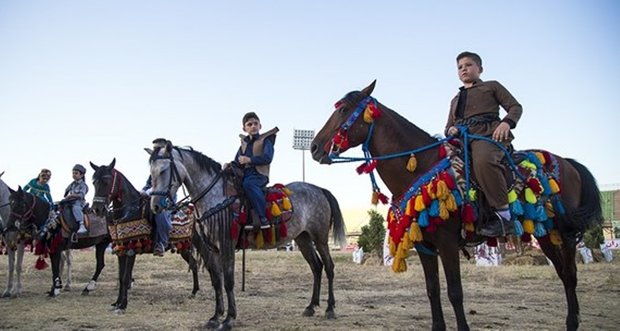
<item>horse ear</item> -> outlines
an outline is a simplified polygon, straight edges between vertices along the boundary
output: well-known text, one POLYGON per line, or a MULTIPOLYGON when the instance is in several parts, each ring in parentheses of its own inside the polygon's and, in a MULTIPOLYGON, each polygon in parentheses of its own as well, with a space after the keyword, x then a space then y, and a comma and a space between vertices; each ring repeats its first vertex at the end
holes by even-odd
POLYGON ((374 89, 376 82, 376 78, 372 83, 361 91, 361 92, 367 96, 370 96, 374 89))
POLYGON ((6 172, 2 171, 4 172, 0 173, 0 177, 2 177, 2 175, 6 172))
POLYGON ((115 159, 114 157, 113 160, 108 167, 111 169, 113 169, 115 165, 116 160, 115 159))
POLYGON ((22 193, 23 191, 21 185, 19 185, 18 188, 17 193, 22 193))
POLYGON ((17 192, 9 187, 8 188, 11 194, 15 194, 13 193, 17 192))
POLYGON ((97 166, 91 162, 89 160, 90 165, 93 169, 93 170, 97 171, 99 168, 99 166, 97 166))
POLYGON ((167 140, 169 141, 166 141, 166 151, 167 153, 171 153, 172 151, 173 146, 171 141, 167 140))
POLYGON ((150 148, 144 148, 144 149, 150 156, 153 152, 154 151, 150 148))

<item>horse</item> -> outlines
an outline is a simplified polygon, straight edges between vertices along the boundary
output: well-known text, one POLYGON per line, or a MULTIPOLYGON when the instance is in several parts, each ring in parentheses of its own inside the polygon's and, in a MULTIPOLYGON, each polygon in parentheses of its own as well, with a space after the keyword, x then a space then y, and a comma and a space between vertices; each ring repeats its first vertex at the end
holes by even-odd
MULTIPOLYGON (((236 308, 234 290, 234 252, 241 235, 241 243, 250 247, 260 246, 260 234, 246 236, 244 231, 239 232, 234 218, 235 214, 229 207, 238 203, 236 193, 227 197, 225 190, 233 176, 222 170, 222 166, 211 158, 193 149, 174 146, 169 140, 165 146, 154 150, 146 149, 150 156, 150 171, 154 183, 151 201, 151 208, 155 213, 162 212, 161 197, 174 195, 181 185, 185 184, 197 210, 202 216, 197 222, 198 231, 207 249, 200 252, 210 274, 216 298, 215 313, 205 325, 209 328, 231 329, 236 318, 236 308), (222 291, 222 275, 228 303, 226 318, 220 323, 219 318, 224 315, 224 305, 222 291)), ((303 316, 313 316, 319 304, 322 271, 325 270, 328 282, 328 297, 325 315, 328 319, 335 318, 335 299, 333 291, 334 265, 328 246, 328 236, 331 227, 334 242, 344 248, 345 240, 345 227, 339 205, 335 197, 326 189, 308 183, 294 182, 284 186, 292 192, 290 199, 294 211, 286 224, 287 229, 286 233, 280 233, 280 238, 269 241, 262 248, 275 248, 294 239, 312 271, 314 282, 310 304, 304 309, 303 316)))
MULTIPOLYGON (((120 224, 142 219, 150 221, 152 217, 148 203, 148 197, 143 197, 140 193, 121 172, 115 169, 115 159, 108 165, 97 166, 90 161, 90 166, 94 169, 93 182, 95 190, 92 207, 96 215, 105 216, 108 222, 108 226, 116 227, 120 224), (107 209, 111 202, 111 209, 107 209)), ((117 300, 113 305, 116 313, 122 313, 126 310, 128 302, 128 290, 131 286, 136 254, 119 254, 117 250, 119 273, 119 290, 117 300)), ((179 253, 188 264, 193 276, 192 298, 199 291, 198 264, 192 255, 190 250, 183 250, 179 253)), ((200 250, 199 241, 195 239, 197 247, 200 250)), ((149 251, 145 248, 142 252, 149 251)))
POLYGON ((10 203, 9 202, 10 190, 6 183, 0 179, 0 232, 7 247, 6 246, 8 257, 8 277, 6 289, 2 292, 1 297, 17 297, 21 295, 22 285, 21 280, 23 256, 24 252, 24 244, 23 240, 18 240, 19 233, 13 229, 9 229, 8 226, 9 217, 11 213, 10 203))
MULTIPOLYGON (((336 108, 310 144, 313 159, 322 164, 331 164, 338 161, 347 161, 340 154, 350 148, 361 145, 365 153, 364 164, 359 170, 372 174, 375 169, 393 196, 391 210, 404 211, 400 207, 405 206, 405 216, 409 217, 412 227, 399 230, 411 232, 411 236, 403 236, 403 241, 415 240, 425 277, 427 293, 431 305, 433 330, 446 330, 441 304, 437 254, 441 258, 448 287, 448 297, 455 312, 458 330, 469 330, 463 307, 463 294, 460 271, 459 252, 463 245, 462 229, 471 234, 471 226, 476 217, 464 202, 461 208, 453 211, 438 225, 432 222, 417 235, 421 225, 425 196, 424 190, 419 190, 420 201, 406 201, 402 198, 411 195, 413 187, 421 183, 439 183, 432 178, 446 177, 438 171, 437 166, 456 159, 447 154, 446 145, 437 138, 433 137, 397 113, 371 97, 376 81, 360 91, 352 91, 336 103, 336 108), (411 222, 411 216, 419 212, 417 222, 411 222)), ((602 218, 599 191, 594 178, 586 167, 574 160, 560 157, 547 152, 540 152, 526 161, 542 164, 545 159, 549 162, 545 166, 554 165, 561 188, 551 206, 542 206, 542 219, 547 218, 555 228, 548 235, 537 238, 544 253, 553 263, 556 271, 564 286, 568 309, 566 320, 566 330, 576 330, 579 325, 579 307, 576 292, 577 281, 575 255, 577 242, 587 228, 600 222, 602 218), (538 154, 546 158, 541 161, 538 154)), ((395 213, 388 216, 388 227, 392 226, 398 231, 399 218, 395 213)), ((465 162, 461 161, 461 168, 457 173, 468 172, 466 146, 463 150, 465 162)), ((375 197, 387 203, 387 197, 381 194, 377 185, 373 183, 375 197)), ((527 199, 538 197, 528 193, 529 181, 522 191, 527 199)), ((395 255, 406 256, 411 245, 395 255)), ((557 187, 553 190, 550 178, 547 183, 552 192, 558 192, 557 187)), ((534 183, 538 185, 546 181, 535 179, 534 183)), ((469 197, 467 192, 456 195, 469 197)), ((462 135, 465 141, 466 130, 462 135)), ((446 141, 453 141, 451 136, 446 141)))
MULTIPOLYGON (((20 231, 29 232, 38 232, 38 242, 34 252, 40 256, 36 266, 38 270, 45 267, 43 258, 45 254, 49 253, 52 266, 52 284, 51 289, 48 293, 51 298, 59 295, 62 288, 61 274, 62 252, 71 249, 81 249, 95 246, 96 264, 96 270, 89 282, 82 291, 82 295, 87 295, 96 288, 98 278, 105 265, 104 257, 105 251, 110 241, 107 231, 93 231, 93 236, 77 236, 77 238, 64 238, 63 233, 63 225, 58 214, 50 218, 50 205, 46 200, 24 191, 20 186, 17 191, 10 189, 9 201, 11 206, 11 214, 9 218, 9 224, 20 231)), ((97 223, 95 215, 90 214, 92 227, 97 223)))

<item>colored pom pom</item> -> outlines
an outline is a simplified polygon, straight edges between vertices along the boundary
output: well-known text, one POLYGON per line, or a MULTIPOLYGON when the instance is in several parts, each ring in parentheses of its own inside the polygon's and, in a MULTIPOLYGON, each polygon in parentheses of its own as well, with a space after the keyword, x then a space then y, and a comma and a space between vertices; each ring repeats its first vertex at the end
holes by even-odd
POLYGON ((439 214, 439 200, 433 200, 430 206, 429 211, 429 216, 434 217, 438 216, 439 214))
POLYGON ((522 236, 524 232, 523 226, 522 226, 521 222, 517 221, 514 221, 514 225, 515 233, 516 236, 522 236))
POLYGON ((554 179, 552 178, 548 178, 550 179, 548 180, 551 191, 552 194, 556 194, 560 192, 560 188, 558 182, 554 179))
MULTIPOLYGON (((436 199, 436 186, 435 186, 433 181, 432 181, 426 185, 427 193, 428 193, 428 197, 432 200, 436 199)), ((428 207, 429 204, 425 202, 428 207)))
POLYGON ((424 202, 423 195, 417 195, 415 198, 415 202, 414 209, 419 212, 420 212, 426 209, 425 203, 424 202))
POLYGON ((524 168, 532 170, 537 170, 536 165, 529 161, 530 160, 525 159, 519 163, 519 166, 524 168))
POLYGON ((533 234, 535 230, 535 228, 534 221, 530 219, 525 219, 523 222, 523 229, 526 233, 531 234, 533 234))
POLYGON ((417 222, 413 222, 410 227, 409 233, 410 239, 413 242, 421 242, 423 239, 423 235, 420 227, 418 223, 417 222))
POLYGON ((359 174, 363 174, 365 169, 366 169, 366 164, 365 162, 363 163, 357 167, 356 168, 356 172, 359 174))
POLYGON ((457 210, 458 208, 458 204, 457 206, 456 200, 453 194, 449 194, 448 199, 446 199, 445 204, 448 211, 449 212, 453 212, 457 210))
POLYGON ((487 246, 492 247, 497 247, 498 243, 496 238, 488 238, 486 242, 487 246))
POLYGON ((563 242, 563 240, 558 230, 554 229, 555 230, 551 230, 549 234, 550 234, 550 239, 553 245, 560 246, 563 242))
POLYGON ((443 180, 439 180, 437 181, 436 192, 437 198, 441 200, 445 200, 451 192, 448 188, 447 184, 443 180))
POLYGON ((370 111, 370 107, 367 107, 364 112, 363 117, 364 122, 368 123, 372 123, 373 119, 371 109, 370 111))
POLYGON ((548 200, 545 204, 545 211, 547 215, 548 218, 554 218, 555 216, 555 215, 552 203, 549 201, 548 200))
POLYGON ((285 222, 280 222, 279 229, 279 234, 280 238, 286 238, 288 234, 287 223, 285 222))
POLYGON ((541 164, 544 165, 546 162, 544 155, 540 152, 534 152, 534 153, 538 159, 541 164))
POLYGON ((527 203, 526 203, 524 207, 524 212, 523 214, 525 218, 531 219, 535 219, 537 214, 536 213, 536 209, 535 205, 527 203))
POLYGON ((388 198, 388 197, 380 192, 378 192, 378 196, 377 194, 378 199, 381 203, 385 205, 386 204, 387 204, 389 199, 388 198))
POLYGON ((533 177, 531 177, 527 179, 527 184, 530 189, 537 195, 539 195, 542 193, 543 189, 543 188, 540 182, 537 178, 533 177))
POLYGON ((439 146, 439 158, 442 159, 446 157, 447 155, 446 149, 444 145, 443 144, 439 146))
POLYGON ((292 206, 289 198, 288 197, 284 197, 282 200, 282 203, 284 210, 291 210, 292 206))
POLYGON ((508 192, 508 202, 511 203, 515 202, 517 199, 517 194, 514 189, 513 189, 508 192))
POLYGON ((433 199, 431 197, 429 193, 430 187, 429 189, 429 185, 425 185, 421 187, 420 192, 421 195, 423 200, 423 204, 428 207, 431 203, 433 199))
POLYGON ((451 191, 455 189, 457 187, 453 178, 448 172, 444 171, 440 173, 440 177, 446 184, 451 191))
POLYGON ((378 192, 374 191, 373 192, 371 198, 371 204, 376 205, 377 205, 379 200, 378 197, 378 192))
POLYGON ((526 187, 524 192, 526 201, 531 204, 535 204, 537 201, 537 199, 534 193, 530 187, 526 187))
POLYGON ((238 222, 232 222, 230 232, 231 238, 234 240, 238 239, 239 233, 239 227, 240 229, 238 222))
POLYGON ((460 207, 463 203, 460 192, 457 190, 453 190, 452 194, 455 200, 456 205, 460 207))
POLYGON ((406 166, 407 171, 413 173, 417 167, 417 160, 414 154, 411 154, 406 166))
POLYGON ((35 263, 35 269, 38 270, 43 270, 47 268, 48 266, 48 265, 43 257, 44 256, 39 256, 36 262, 35 263))
POLYGON ((415 199, 411 198, 413 199, 409 199, 407 202, 405 210, 405 215, 406 215, 410 217, 413 215, 415 199))
POLYGON ((543 194, 547 195, 551 195, 552 193, 551 187, 550 187, 548 179, 546 176, 543 176, 539 178, 539 180, 543 188, 543 194))
POLYGON ((474 223, 465 223, 464 225, 466 232, 468 232, 473 233, 475 229, 474 223))
POLYGON ((536 220, 540 222, 546 221, 547 219, 547 215, 544 206, 540 205, 537 205, 536 208, 536 220))
POLYGON ((462 221, 466 223, 472 223, 475 221, 476 215, 475 217, 475 212, 471 204, 469 203, 465 203, 463 207, 463 210, 462 221))
POLYGON ((524 233, 521 237, 522 242, 527 243, 531 242, 531 234, 526 232, 527 233, 524 233))
POLYGON ((439 206, 439 216, 442 220, 446 220, 449 219, 449 212, 447 208, 446 204, 444 201, 440 201, 439 206))
POLYGON ((555 199, 553 199, 553 203, 554 211, 559 214, 562 215, 566 213, 563 205, 559 197, 555 199))
POLYGON ((477 191, 475 189, 471 188, 470 189, 468 192, 468 195, 469 201, 476 201, 477 191))
POLYGON ((418 222, 419 226, 424 228, 428 226, 430 224, 429 221, 428 211, 426 210, 422 210, 424 211, 421 211, 418 217, 418 222))
POLYGON ((524 213, 523 207, 521 201, 519 200, 515 200, 514 202, 510 204, 510 206, 511 214, 517 216, 522 216, 524 213))
POLYGON ((547 235, 547 232, 542 223, 536 223, 535 226, 534 236, 538 238, 547 235))
POLYGON ((277 203, 275 202, 273 202, 271 208, 271 215, 275 217, 277 217, 281 215, 282 213, 277 203))
POLYGON ((264 247, 264 242, 263 231, 259 231, 257 232, 255 240, 256 248, 261 249, 264 247))

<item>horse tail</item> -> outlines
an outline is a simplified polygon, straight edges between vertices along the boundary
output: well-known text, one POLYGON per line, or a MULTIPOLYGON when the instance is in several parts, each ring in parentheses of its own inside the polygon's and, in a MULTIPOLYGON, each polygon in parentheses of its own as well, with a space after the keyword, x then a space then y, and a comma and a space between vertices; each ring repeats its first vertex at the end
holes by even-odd
POLYGON ((342 214, 338 202, 331 192, 327 189, 321 188, 329 203, 331 211, 331 218, 332 232, 335 245, 339 245, 343 249, 346 245, 346 228, 342 214))
POLYGON ((585 166, 573 159, 566 159, 566 161, 574 167, 578 172, 581 179, 580 204, 576 209, 570 211, 568 217, 571 221, 570 226, 577 231, 579 237, 581 237, 588 228, 601 224, 603 220, 600 191, 599 190, 595 178, 585 166))

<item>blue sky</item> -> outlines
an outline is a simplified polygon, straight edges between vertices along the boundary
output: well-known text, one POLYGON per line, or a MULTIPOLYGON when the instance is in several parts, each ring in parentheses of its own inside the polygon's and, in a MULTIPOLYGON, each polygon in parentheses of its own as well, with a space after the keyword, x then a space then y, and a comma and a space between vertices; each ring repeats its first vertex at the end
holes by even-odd
MULTIPOLYGON (((476 51, 483 57, 484 79, 501 81, 523 105, 525 114, 514 132, 516 149, 539 148, 577 159, 590 168, 603 189, 619 186, 620 176, 616 170, 620 159, 613 143, 620 140, 616 84, 620 71, 617 56, 620 52, 620 5, 615 1, 524 1, 149 1, 0 1, 0 83, 1 145, 0 170, 7 173, 1 178, 13 187, 27 183, 43 166, 52 169, 52 195, 58 200, 71 180, 72 164, 107 164, 116 156, 118 168, 138 187, 148 178, 148 156, 143 150, 156 137, 166 137, 178 145, 189 145, 222 163, 230 160, 237 149, 241 118, 246 111, 257 111, 265 128, 280 127, 271 181, 285 183, 302 179, 302 152, 292 149, 293 129, 320 129, 332 111, 334 102, 349 91, 361 89, 377 78, 374 97, 432 134, 442 132, 450 100, 460 85, 456 74, 455 55, 464 50, 476 51)), ((316 164, 306 152, 306 180, 332 190, 350 218, 363 218, 370 207, 370 180, 355 173, 356 164, 324 166, 316 164)), ((357 149, 346 155, 362 155, 357 149)))

